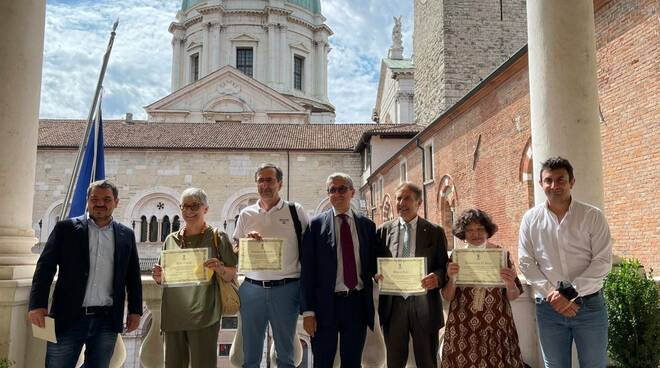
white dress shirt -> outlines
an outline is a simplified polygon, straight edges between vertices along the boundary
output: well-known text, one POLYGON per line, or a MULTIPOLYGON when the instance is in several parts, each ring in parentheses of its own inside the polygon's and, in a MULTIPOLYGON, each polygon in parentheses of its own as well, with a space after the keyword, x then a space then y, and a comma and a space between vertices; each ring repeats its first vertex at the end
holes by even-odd
MULTIPOLYGON (((337 271, 335 287, 335 291, 349 291, 348 287, 344 284, 343 269, 343 261, 341 239, 341 225, 342 221, 339 215, 333 207, 332 211, 334 216, 335 234, 337 253, 337 271)), ((352 211, 348 210, 345 214, 350 227, 356 264, 357 280, 357 285, 355 289, 360 290, 363 288, 363 282, 361 278, 361 267, 359 247, 359 240, 356 227, 354 215, 352 211)))
MULTIPOLYGON (((278 203, 268 211, 260 207, 260 201, 243 209, 240 213, 233 237, 237 241, 241 238, 245 238, 250 231, 257 231, 263 238, 274 238, 283 239, 282 246, 282 271, 244 272, 245 276, 252 279, 261 281, 280 280, 286 278, 299 278, 301 269, 299 260, 298 247, 298 242, 288 202, 281 199, 278 203)), ((295 204, 297 214, 304 232, 309 222, 308 217, 299 203, 295 204)))
POLYGON ((557 217, 548 207, 547 202, 536 206, 525 213, 521 223, 519 237, 519 256, 520 270, 536 291, 536 296, 543 298, 556 289, 558 281, 569 281, 581 297, 597 292, 602 288, 604 279, 611 268, 611 249, 612 243, 607 222, 602 212, 596 207, 572 199, 568 211, 560 222, 557 217))
POLYGON ((113 297, 114 251, 114 233, 112 220, 108 225, 102 227, 98 227, 92 218, 88 217, 89 262, 89 270, 83 306, 111 306, 113 303, 113 297))

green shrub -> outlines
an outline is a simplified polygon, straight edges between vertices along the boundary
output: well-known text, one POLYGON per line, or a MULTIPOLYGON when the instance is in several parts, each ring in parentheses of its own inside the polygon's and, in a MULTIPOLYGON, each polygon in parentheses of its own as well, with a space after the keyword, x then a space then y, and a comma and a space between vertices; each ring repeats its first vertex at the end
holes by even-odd
POLYGON ((624 259, 620 265, 613 267, 612 272, 606 277, 604 290, 608 312, 609 328, 609 355, 617 363, 617 367, 632 368, 658 368, 660 361, 660 308, 659 295, 660 289, 653 280, 652 270, 646 275, 639 261, 635 259, 624 259))
POLYGON ((8 368, 12 366, 13 366, 13 362, 6 358, 0 358, 0 368, 8 368))

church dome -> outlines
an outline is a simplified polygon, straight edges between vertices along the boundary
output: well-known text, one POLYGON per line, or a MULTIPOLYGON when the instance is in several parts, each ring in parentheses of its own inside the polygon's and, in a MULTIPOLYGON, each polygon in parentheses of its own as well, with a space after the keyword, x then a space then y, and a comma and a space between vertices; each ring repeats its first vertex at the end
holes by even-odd
POLYGON ((315 14, 320 14, 321 12, 321 7, 320 0, 287 0, 287 2, 291 3, 306 9, 315 14))
MULTIPOLYGON (((321 14, 321 7, 320 0, 285 0, 288 2, 294 4, 310 11, 315 14, 321 14)), ((207 0, 182 0, 181 10, 185 11, 193 7, 199 3, 206 1, 207 0)))
POLYGON ((181 10, 184 11, 185 11, 195 6, 197 4, 205 1, 207 0, 182 0, 181 10))

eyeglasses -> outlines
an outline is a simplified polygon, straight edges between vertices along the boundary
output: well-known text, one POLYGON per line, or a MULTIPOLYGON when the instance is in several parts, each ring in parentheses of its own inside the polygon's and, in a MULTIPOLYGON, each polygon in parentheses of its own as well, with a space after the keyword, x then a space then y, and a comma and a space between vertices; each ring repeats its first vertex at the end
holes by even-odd
POLYGON ((180 211, 189 210, 195 212, 199 210, 203 205, 200 203, 195 203, 191 204, 183 204, 178 207, 182 210, 180 211))
POLYGON ((345 194, 350 188, 346 186, 341 186, 337 187, 331 187, 327 189, 328 193, 332 194, 337 193, 341 194, 345 194))

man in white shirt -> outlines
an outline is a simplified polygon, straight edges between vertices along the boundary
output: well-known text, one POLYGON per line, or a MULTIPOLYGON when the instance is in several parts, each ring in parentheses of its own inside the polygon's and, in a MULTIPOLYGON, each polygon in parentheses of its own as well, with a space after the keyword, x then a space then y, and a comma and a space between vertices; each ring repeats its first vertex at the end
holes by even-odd
POLYGON ((299 240, 308 224, 308 218, 300 204, 283 201, 278 195, 283 183, 283 171, 273 164, 262 164, 254 174, 260 199, 256 204, 247 207, 240 212, 233 238, 237 241, 241 238, 250 237, 258 240, 263 237, 282 239, 282 267, 281 271, 257 272, 244 272, 245 278, 239 289, 241 324, 241 330, 243 338, 244 368, 256 368, 260 366, 263 353, 263 345, 267 324, 271 326, 276 350, 278 367, 294 367, 294 343, 296 336, 296 327, 300 309, 300 283, 299 240), (300 224, 300 229, 296 230, 294 215, 300 224))
POLYGON ((575 181, 572 167, 568 160, 560 157, 552 157, 541 164, 540 183, 546 195, 547 201, 532 208, 522 218, 519 237, 519 256, 520 270, 531 283, 536 293, 536 309, 539 334, 545 367, 571 367, 571 343, 575 341, 580 367, 604 368, 606 364, 608 333, 607 313, 602 292, 603 282, 611 267, 611 239, 608 224, 602 212, 597 208, 573 199, 570 193, 575 181))

